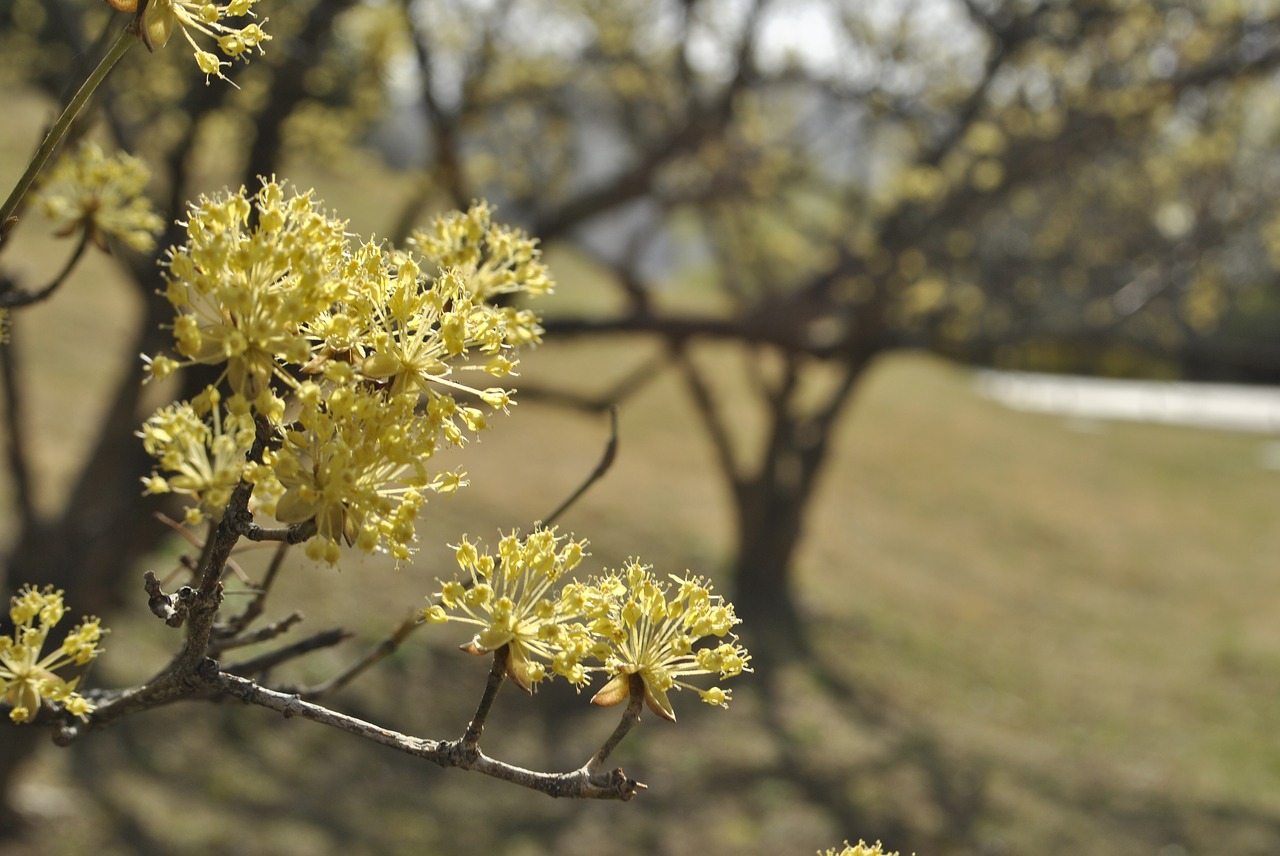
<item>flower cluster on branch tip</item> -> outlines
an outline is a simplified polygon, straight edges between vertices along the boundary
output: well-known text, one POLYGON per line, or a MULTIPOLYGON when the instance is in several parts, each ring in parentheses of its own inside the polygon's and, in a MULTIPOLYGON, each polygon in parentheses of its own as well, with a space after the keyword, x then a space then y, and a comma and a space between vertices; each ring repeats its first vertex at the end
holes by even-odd
POLYGON ((513 533, 501 538, 496 558, 464 539, 456 551, 459 566, 471 576, 468 582, 443 582, 436 602, 421 613, 428 623, 458 622, 478 626, 478 633, 461 649, 477 656, 507 647, 506 673, 526 691, 542 680, 559 675, 580 688, 599 672, 608 680, 591 702, 608 707, 628 700, 633 675, 643 683, 645 701, 656 714, 674 722, 675 714, 667 694, 673 689, 692 688, 706 704, 727 707, 731 692, 717 686, 702 690, 685 679, 714 673, 722 680, 749 671, 749 655, 730 631, 740 620, 704 578, 669 576, 672 585, 657 578, 650 567, 633 560, 621 571, 606 572, 583 581, 565 580, 566 574, 583 561, 587 542, 556 534, 556 529, 538 529, 524 539, 513 533), (722 640, 702 645, 704 639, 722 640))
POLYGON ((252 195, 242 190, 195 202, 184 225, 187 239, 168 253, 166 295, 176 310, 173 332, 176 356, 147 356, 149 378, 163 379, 181 366, 201 364, 223 367, 216 385, 195 400, 160 409, 141 429, 144 445, 160 464, 145 484, 149 493, 175 492, 190 496, 189 524, 219 512, 240 480, 252 483, 254 508, 289 524, 314 521, 318 536, 307 543, 308 556, 336 563, 340 541, 370 551, 385 549, 399 561, 411 555, 415 518, 430 493, 449 494, 465 484, 465 473, 434 470, 429 464, 438 448, 461 445, 488 425, 489 415, 510 408, 513 390, 498 383, 515 373, 517 347, 542 340, 538 316, 526 309, 491 302, 498 294, 547 294, 553 285, 532 238, 492 222, 491 210, 481 202, 414 235, 413 250, 399 250, 375 241, 358 242, 307 193, 292 193, 273 180, 252 195), (246 455, 263 432, 268 436, 259 461, 246 455))
POLYGON ((167 44, 175 28, 180 30, 192 48, 197 64, 206 77, 214 76, 224 78, 223 69, 231 63, 200 46, 193 33, 212 39, 223 55, 231 59, 242 59, 247 62, 253 48, 263 53, 262 43, 272 39, 259 24, 250 22, 238 27, 228 23, 228 19, 255 17, 252 8, 259 0, 232 0, 224 4, 191 0, 153 0, 140 4, 138 0, 106 0, 112 7, 120 11, 137 12, 136 27, 148 49, 154 50, 167 44))
POLYGON ((67 668, 85 665, 102 653, 98 643, 104 631, 96 618, 86 618, 68 632, 60 646, 42 657, 42 652, 49 633, 63 618, 66 611, 61 591, 47 587, 41 590, 27 585, 11 598, 9 615, 14 626, 12 636, 0 636, 0 699, 9 709, 9 718, 18 723, 30 722, 37 716, 43 701, 52 702, 73 715, 84 717, 94 709, 93 704, 75 692, 80 677, 68 680, 54 673, 67 668))
POLYGON ((148 493, 174 493, 190 496, 196 504, 187 508, 186 521, 193 525, 225 508, 233 490, 243 477, 246 458, 256 437, 256 427, 247 402, 240 396, 232 396, 225 409, 221 405, 221 395, 216 388, 208 388, 191 401, 162 407, 146 421, 141 432, 145 450, 159 461, 161 466, 171 474, 167 478, 154 474, 143 480, 148 493))
POLYGON ((898 851, 889 852, 882 849, 882 844, 878 841, 873 845, 868 845, 862 839, 855 845, 851 845, 846 841, 843 848, 839 850, 829 849, 819 852, 817 856, 899 856, 898 851))
POLYGON ((154 247, 154 236, 163 229, 164 223, 143 194, 150 173, 142 160, 122 152, 107 155, 95 142, 85 141, 61 157, 41 183, 35 202, 45 215, 60 228, 60 234, 67 235, 83 228, 99 248, 106 250, 105 235, 116 236, 134 250, 145 251, 154 247))

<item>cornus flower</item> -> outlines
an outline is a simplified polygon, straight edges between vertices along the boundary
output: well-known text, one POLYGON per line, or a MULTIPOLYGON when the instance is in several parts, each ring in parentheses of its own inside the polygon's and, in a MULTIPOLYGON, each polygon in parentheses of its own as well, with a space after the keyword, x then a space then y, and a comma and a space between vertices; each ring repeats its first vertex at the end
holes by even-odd
POLYGON ((441 269, 454 268, 468 281, 477 299, 487 301, 498 295, 520 291, 535 294, 549 293, 554 286, 546 266, 542 263, 536 241, 519 231, 492 223, 492 210, 486 203, 474 203, 467 212, 456 212, 437 218, 429 227, 415 231, 408 242, 441 269))
MULTIPOLYGON (((367 378, 386 383, 393 392, 418 391, 436 396, 462 390, 502 410, 510 403, 504 389, 482 389, 457 381, 454 371, 486 371, 496 375, 495 366, 501 365, 500 375, 509 374, 516 363, 501 356, 508 347, 508 336, 527 341, 535 337, 511 333, 507 321, 510 309, 486 303, 471 288, 472 283, 455 269, 448 269, 426 287, 422 287, 416 265, 408 258, 399 259, 398 276, 379 282, 377 292, 357 296, 364 304, 351 307, 367 327, 367 334, 354 345, 362 357, 357 363, 358 371, 367 378), (502 363, 489 362, 481 365, 454 364, 456 358, 473 350, 500 356, 502 363)), ((530 313, 532 327, 537 328, 536 317, 530 313)))
POLYGON ((558 581, 582 561, 587 543, 557 535, 555 529, 541 529, 522 539, 513 533, 500 540, 497 559, 464 539, 455 551, 459 566, 470 574, 470 586, 457 581, 442 583, 438 604, 423 611, 423 619, 432 623, 456 621, 480 627, 471 641, 460 647, 467 652, 479 656, 507 646, 506 673, 526 691, 549 676, 547 667, 576 685, 587 681, 587 673, 580 660, 592 651, 595 644, 577 618, 570 601, 553 591, 558 581))
POLYGON ((643 681, 645 701, 652 711, 671 722, 676 718, 667 694, 672 689, 695 689, 705 703, 725 707, 730 700, 730 691, 715 687, 703 691, 683 678, 716 673, 722 679, 748 671, 749 656, 729 630, 739 622, 731 604, 724 604, 720 596, 711 594, 710 584, 700 577, 669 577, 678 587, 671 597, 668 585, 657 581, 649 567, 633 561, 622 573, 603 576, 595 585, 615 603, 607 618, 596 621, 591 628, 607 639, 610 649, 602 670, 614 677, 591 699, 597 705, 610 706, 627 700, 633 674, 643 681), (726 640, 718 644, 695 648, 700 641, 711 636, 726 640))
POLYGON ((249 475, 274 501, 274 515, 283 523, 316 522, 318 537, 307 545, 308 556, 334 563, 339 558, 339 540, 369 552, 385 546, 397 561, 411 556, 415 519, 429 492, 450 493, 463 483, 461 475, 430 472, 426 465, 438 446, 433 429, 417 410, 417 395, 386 395, 374 388, 342 387, 325 392, 319 384, 309 381, 300 386, 297 396, 300 408, 296 421, 285 431, 279 448, 268 450, 261 465, 249 475))
POLYGON ((489 413, 511 407, 511 389, 462 382, 464 371, 499 377, 512 374, 516 345, 539 340, 538 318, 525 310, 494 306, 487 298, 523 290, 541 294, 552 286, 531 242, 491 222, 483 204, 467 222, 483 222, 484 258, 411 255, 374 241, 358 243, 348 238, 345 225, 320 211, 309 193, 289 195, 277 181, 267 181, 252 198, 244 191, 198 200, 185 223, 186 241, 168 252, 166 296, 176 309, 173 332, 177 357, 145 357, 149 378, 162 379, 188 364, 225 365, 217 384, 228 384, 235 407, 219 417, 217 408, 195 402, 162 409, 142 429, 145 446, 173 476, 156 474, 146 481, 148 492, 185 492, 200 504, 187 518, 216 513, 241 477, 253 483, 256 506, 286 524, 314 522, 317 535, 307 546, 308 555, 334 564, 340 556, 340 543, 389 552, 399 561, 411 556, 415 518, 430 493, 449 494, 465 484, 463 473, 433 470, 429 462, 441 445, 461 445, 488 425, 489 413), (498 289, 477 282, 500 269, 521 272, 498 289), (260 462, 244 461, 256 431, 266 445, 260 462))
POLYGON ((162 408, 146 421, 138 434, 143 440, 144 449, 158 460, 160 467, 171 474, 167 477, 154 473, 143 480, 147 493, 158 494, 171 492, 191 496, 197 504, 186 509, 186 522, 193 526, 207 516, 219 513, 229 500, 232 492, 246 471, 246 456, 255 439, 255 425, 246 401, 234 396, 223 413, 220 393, 211 387, 194 400, 162 408))
POLYGON ((54 673, 69 666, 84 666, 101 652, 98 642, 103 632, 97 618, 87 618, 68 633, 60 647, 41 657, 43 647, 50 630, 60 622, 65 613, 62 593, 49 587, 39 590, 28 585, 11 598, 10 616, 14 626, 13 636, 0 636, 0 700, 10 707, 9 717, 16 723, 30 722, 37 714, 44 699, 56 703, 71 714, 84 717, 94 709, 93 704, 74 692, 80 678, 68 681, 54 673))
POLYGON ((60 158, 45 179, 35 200, 45 215, 61 228, 60 234, 69 234, 83 228, 99 248, 106 250, 105 235, 116 236, 133 249, 144 251, 154 246, 154 235, 163 229, 163 220, 154 213, 148 200, 142 194, 150 175, 144 161, 124 153, 108 156, 93 142, 86 141, 60 158))
POLYGON ((869 845, 860 839, 857 845, 851 845, 846 841, 842 850, 829 849, 819 852, 818 856, 899 856, 898 851, 889 852, 882 849, 882 844, 878 841, 873 845, 869 845))
MULTIPOLYGON (((249 23, 239 28, 226 23, 226 19, 253 16, 252 8, 258 0, 236 0, 223 4, 193 0, 149 0, 138 24, 144 40, 150 50, 164 47, 176 26, 193 48, 197 65, 206 76, 224 77, 222 69, 231 64, 199 46, 192 34, 196 33, 214 40, 220 52, 228 58, 248 60, 252 47, 263 53, 262 43, 271 39, 257 23, 249 23)), ((137 0, 107 0, 116 8, 126 11, 136 10, 137 0)))
MULTIPOLYGON (((193 205, 185 226, 187 241, 169 251, 166 295, 177 311, 172 333, 182 363, 226 364, 225 378, 234 392, 252 401, 265 391, 274 376, 288 386, 295 382, 284 366, 302 366, 312 359, 311 343, 302 329, 345 294, 344 266, 348 248, 344 223, 327 217, 317 207, 309 193, 286 198, 282 185, 268 181, 250 200, 242 187, 240 192, 201 199, 193 205)), ((153 376, 169 373, 176 364, 157 357, 150 362, 153 376)))

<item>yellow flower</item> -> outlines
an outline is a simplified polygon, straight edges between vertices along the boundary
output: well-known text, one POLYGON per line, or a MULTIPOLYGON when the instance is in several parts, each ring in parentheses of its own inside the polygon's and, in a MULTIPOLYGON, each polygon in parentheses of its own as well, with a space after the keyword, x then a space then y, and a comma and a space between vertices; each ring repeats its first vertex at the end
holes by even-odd
MULTIPOLYGON (((540 296, 554 288, 534 242, 516 230, 491 222, 489 206, 477 202, 469 210, 440 217, 427 230, 417 231, 410 242, 421 251, 421 262, 406 253, 385 251, 374 243, 362 246, 349 265, 350 297, 331 313, 321 316, 309 328, 330 354, 349 354, 359 373, 396 393, 418 391, 431 396, 439 418, 460 419, 470 431, 482 428, 486 419, 476 408, 455 407, 454 392, 475 396, 495 410, 506 410, 512 403, 509 390, 460 381, 460 373, 482 371, 499 378, 515 373, 514 349, 541 341, 540 318, 531 311, 493 302, 502 296, 522 292, 540 296), (484 361, 466 361, 474 352, 484 356, 484 361)), ((455 444, 462 441, 461 432, 446 428, 446 439, 455 444)))
POLYGON ((486 301, 519 290, 545 291, 551 285, 530 241, 490 221, 483 205, 483 253, 475 258, 456 247, 426 259, 436 276, 425 275, 417 257, 372 240, 355 245, 343 224, 320 211, 309 193, 291 195, 272 179, 250 198, 245 191, 198 200, 185 223, 186 241, 168 251, 166 296, 177 311, 172 329, 178 358, 146 356, 149 378, 161 379, 190 364, 226 365, 217 383, 227 382, 240 409, 208 428, 204 417, 212 408, 180 405, 159 411, 142 429, 147 448, 174 477, 154 475, 146 481, 149 493, 182 492, 199 500, 189 519, 214 512, 242 476, 252 483, 257 506, 288 525, 314 521, 318 536, 307 544, 308 556, 335 564, 342 542, 369 551, 386 549, 398 562, 412 555, 416 516, 429 493, 450 494, 466 484, 465 473, 433 470, 428 465, 441 445, 461 445, 488 425, 489 413, 512 407, 512 389, 467 384, 458 379, 465 370, 501 377, 513 373, 515 347, 538 338, 537 316, 486 301), (248 465, 243 458, 254 438, 254 418, 267 423, 271 436, 260 462, 248 465), (505 272, 520 270, 517 280, 507 281, 505 272))
POLYGON ((142 160, 121 152, 108 156, 93 142, 87 141, 61 157, 45 179, 35 200, 45 215, 61 227, 61 234, 69 234, 81 228, 85 228, 98 247, 106 250, 105 235, 117 236, 133 249, 144 251, 154 246, 154 235, 163 229, 163 220, 154 213, 148 200, 142 194, 149 177, 149 171, 142 160))
POLYGON ((215 54, 200 47, 192 35, 193 31, 214 40, 222 54, 232 59, 241 58, 248 61, 252 47, 263 53, 262 43, 271 39, 257 23, 249 23, 242 27, 235 27, 225 23, 225 18, 253 17, 252 7, 258 0, 233 0, 223 5, 199 0, 150 0, 142 14, 139 29, 148 48, 152 50, 162 47, 167 43, 175 27, 179 28, 193 49, 197 64, 206 75, 224 78, 222 69, 230 65, 215 54))
POLYGON ((548 293, 555 287, 534 240, 522 232, 492 222, 492 209, 484 202, 473 203, 466 212, 453 212, 438 218, 428 227, 415 231, 409 242, 440 270, 455 269, 468 282, 470 290, 479 301, 492 301, 495 296, 519 292, 540 295, 548 293))
POLYGON ((37 714, 44 699, 56 703, 72 714, 83 717, 93 710, 93 704, 74 692, 79 678, 68 681, 54 673, 68 666, 83 666, 102 653, 98 643, 103 632, 97 618, 87 618, 68 633, 60 647, 41 658, 41 652, 49 632, 66 614, 61 592, 48 587, 40 590, 27 586, 11 599, 10 616, 14 625, 13 636, 0 636, 0 701, 10 707, 10 719, 18 723, 30 722, 37 714))
POLYGON ((138 433, 147 452, 158 460, 160 467, 171 474, 166 477, 155 473, 144 479, 146 493, 157 494, 171 492, 190 496, 198 503, 187 511, 187 524, 194 525, 205 517, 220 514, 246 470, 246 456, 255 439, 255 426, 246 401, 233 396, 224 414, 220 394, 211 386, 194 400, 162 408, 150 417, 138 433))
MULTIPOLYGON (((269 180, 250 200, 242 187, 238 193, 202 198, 192 207, 186 225, 187 241, 169 251, 166 296, 178 311, 173 330, 178 352, 188 363, 226 364, 226 377, 233 391, 252 401, 267 389, 273 377, 290 386, 297 384, 284 365, 305 366, 312 358, 311 344, 302 327, 321 315, 346 288, 342 275, 347 249, 345 223, 326 217, 307 193, 286 198, 284 186, 269 180), (249 224, 256 213, 256 225, 249 224)), ((172 363, 152 362, 152 372, 173 369, 172 363)))
POLYGON ((818 856, 899 856, 898 851, 889 852, 882 849, 882 844, 878 841, 873 845, 869 845, 860 839, 857 845, 851 845, 846 841, 843 848, 838 851, 831 849, 819 852, 818 856))
POLYGON ((397 561, 407 559, 413 551, 414 521, 429 492, 449 492, 459 484, 461 475, 433 473, 426 467, 438 444, 433 426, 417 410, 417 395, 388 395, 374 388, 355 386, 323 390, 319 384, 308 380, 298 390, 299 411, 294 424, 285 431, 279 448, 266 452, 263 463, 250 477, 268 495, 275 496, 274 513, 282 523, 296 523, 315 519, 319 538, 307 547, 309 556, 332 563, 337 561, 339 540, 371 552, 384 546, 397 561))
POLYGON ((507 673, 522 689, 530 692, 534 684, 551 676, 546 668, 575 684, 584 684, 589 676, 580 661, 591 654, 596 645, 584 626, 573 621, 582 614, 572 599, 553 593, 554 585, 583 560, 586 543, 557 535, 554 529, 538 529, 523 540, 513 533, 501 539, 497 559, 464 539, 455 552, 460 567, 471 575, 471 586, 455 581, 441 584, 440 603, 423 611, 423 619, 432 623, 458 621, 480 627, 471 641, 460 647, 469 654, 482 655, 508 646, 507 673))
POLYGON ((628 699, 632 674, 642 678, 646 703, 653 712, 673 722, 676 718, 667 693, 673 689, 694 689, 706 703, 726 708, 732 693, 718 687, 702 690, 682 678, 716 673, 722 680, 748 671, 749 655, 729 630, 739 622, 731 605, 711 593, 710 583, 699 577, 669 577, 679 586, 673 597, 668 598, 669 586, 656 580, 649 567, 633 561, 622 574, 609 574, 597 580, 596 585, 614 604, 606 617, 595 622, 591 628, 608 640, 609 648, 602 670, 613 676, 591 701, 604 707, 620 703, 628 699), (707 636, 726 640, 713 646, 695 647, 707 636))

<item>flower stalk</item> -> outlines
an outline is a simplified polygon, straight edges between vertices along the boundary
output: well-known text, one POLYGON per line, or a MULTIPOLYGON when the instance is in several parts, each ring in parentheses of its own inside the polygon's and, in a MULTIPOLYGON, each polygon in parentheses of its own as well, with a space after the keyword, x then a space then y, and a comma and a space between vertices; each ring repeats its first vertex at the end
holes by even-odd
POLYGON ((141 39, 134 25, 130 24, 122 32, 108 52, 78 90, 51 128, 23 174, 0 209, 0 247, 17 221, 17 213, 33 183, 63 139, 74 120, 115 65, 133 45, 141 39))

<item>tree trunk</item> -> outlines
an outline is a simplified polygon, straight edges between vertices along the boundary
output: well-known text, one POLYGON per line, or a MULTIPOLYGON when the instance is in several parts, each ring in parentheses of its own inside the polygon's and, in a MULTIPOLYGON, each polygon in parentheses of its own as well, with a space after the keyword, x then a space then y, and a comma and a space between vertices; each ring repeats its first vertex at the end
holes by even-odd
POLYGON ((792 591, 791 571, 802 532, 802 525, 808 498, 783 489, 779 485, 757 480, 743 486, 736 492, 737 532, 733 601, 749 636, 757 638, 770 647, 781 645, 787 648, 805 648, 803 625, 792 591))
POLYGON ((789 398, 774 401, 773 428, 756 475, 735 481, 734 492, 737 532, 733 599, 748 635, 757 639, 761 655, 773 658, 810 653, 804 621, 795 601, 793 589, 794 559, 804 533, 804 522, 829 453, 840 414, 852 398, 856 383, 870 362, 870 357, 846 364, 843 378, 820 409, 800 415, 791 410, 789 398))

